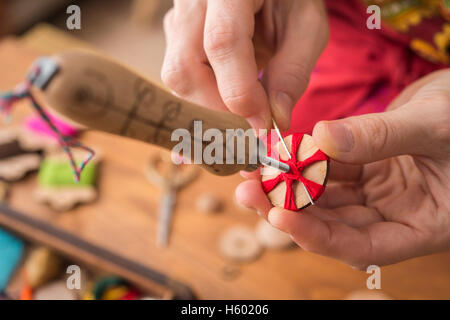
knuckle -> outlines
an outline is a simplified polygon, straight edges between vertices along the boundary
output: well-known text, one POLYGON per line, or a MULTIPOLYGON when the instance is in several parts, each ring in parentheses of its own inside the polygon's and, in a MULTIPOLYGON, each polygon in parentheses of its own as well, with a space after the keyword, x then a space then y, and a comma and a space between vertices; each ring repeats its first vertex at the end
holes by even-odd
POLYGON ((285 77, 287 83, 295 84, 295 92, 299 92, 298 97, 301 94, 299 93, 304 91, 308 85, 310 78, 310 72, 308 67, 304 63, 298 62, 290 62, 286 67, 286 71, 283 76, 285 77))
POLYGON ((172 24, 172 21, 174 13, 174 9, 172 8, 164 15, 163 22, 163 26, 166 31, 170 29, 172 24))
POLYGON ((230 20, 225 19, 221 19, 210 25, 205 28, 204 41, 204 48, 207 54, 215 56, 219 56, 228 54, 236 45, 238 38, 235 24, 230 20))
POLYGON ((185 96, 189 94, 191 90, 190 82, 188 77, 189 73, 187 65, 181 62, 169 61, 171 62, 165 62, 161 72, 161 78, 164 84, 172 90, 181 96, 185 96))
MULTIPOLYGON (((368 151, 372 153, 377 153, 383 150, 387 144, 389 136, 390 136, 392 131, 390 127, 386 121, 381 117, 375 115, 369 118, 365 118, 361 125, 362 132, 365 136, 363 137, 365 141, 370 141, 370 147, 368 151)), ((373 156, 374 154, 369 155, 373 156)))
POLYGON ((253 98, 249 91, 243 88, 234 86, 228 88, 222 89, 222 99, 229 110, 241 116, 246 117, 251 116, 245 107, 245 106, 249 106, 252 98, 253 98))
POLYGON ((349 262, 349 266, 355 270, 360 271, 366 271, 368 266, 370 265, 370 264, 364 261, 358 261, 350 263, 349 262))

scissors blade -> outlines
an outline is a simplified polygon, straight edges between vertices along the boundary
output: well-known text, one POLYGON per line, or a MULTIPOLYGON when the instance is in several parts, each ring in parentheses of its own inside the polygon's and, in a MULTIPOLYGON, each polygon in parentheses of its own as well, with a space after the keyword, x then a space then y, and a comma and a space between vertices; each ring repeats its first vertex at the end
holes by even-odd
POLYGON ((287 154, 290 159, 291 157, 291 156, 286 144, 283 138, 282 137, 281 133, 274 119, 272 119, 272 122, 275 130, 287 154))

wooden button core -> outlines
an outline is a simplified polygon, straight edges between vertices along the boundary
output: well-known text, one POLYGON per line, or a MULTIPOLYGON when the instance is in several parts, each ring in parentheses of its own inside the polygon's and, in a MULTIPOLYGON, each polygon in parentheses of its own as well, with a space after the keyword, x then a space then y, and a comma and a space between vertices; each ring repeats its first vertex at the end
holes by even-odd
MULTIPOLYGON (((325 185, 327 181, 329 166, 328 162, 325 159, 314 163, 304 168, 302 172, 302 176, 321 185, 325 185)), ((299 146, 296 157, 298 161, 303 161, 313 155, 318 149, 310 135, 304 134, 299 146)), ((285 197, 286 193, 286 184, 283 180, 272 190, 267 195, 267 196, 272 204, 277 207, 284 208, 285 197)), ((293 185, 293 189, 295 197, 295 203, 299 210, 305 208, 311 204, 305 189, 299 181, 294 181, 293 185)), ((283 172, 279 170, 265 166, 261 172, 262 176, 262 181, 266 181, 274 178, 283 172)), ((289 156, 286 152, 280 140, 275 146, 275 150, 280 156, 281 160, 288 160, 289 156)), ((292 136, 290 135, 283 138, 289 151, 291 150, 292 142, 292 136)))

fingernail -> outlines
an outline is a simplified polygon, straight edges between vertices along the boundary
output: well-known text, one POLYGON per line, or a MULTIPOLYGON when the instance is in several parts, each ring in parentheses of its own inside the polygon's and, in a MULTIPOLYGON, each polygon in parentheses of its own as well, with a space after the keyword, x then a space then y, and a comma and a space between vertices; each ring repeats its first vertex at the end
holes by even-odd
POLYGON ((286 123, 280 124, 283 126, 289 125, 289 121, 291 113, 292 110, 294 106, 294 102, 290 96, 286 93, 282 91, 278 91, 276 95, 274 103, 275 113, 275 115, 282 118, 286 123))
POLYGON ((249 118, 247 118, 247 120, 252 127, 254 130, 255 128, 255 132, 258 136, 259 129, 267 129, 268 127, 267 123, 261 116, 257 115, 249 118))
POLYGON ((176 92, 172 90, 171 89, 171 93, 175 96, 179 98, 181 98, 179 94, 176 92))
POLYGON ((345 124, 337 122, 331 122, 326 124, 329 133, 338 151, 343 152, 349 152, 353 149, 354 143, 354 138, 352 132, 345 124))

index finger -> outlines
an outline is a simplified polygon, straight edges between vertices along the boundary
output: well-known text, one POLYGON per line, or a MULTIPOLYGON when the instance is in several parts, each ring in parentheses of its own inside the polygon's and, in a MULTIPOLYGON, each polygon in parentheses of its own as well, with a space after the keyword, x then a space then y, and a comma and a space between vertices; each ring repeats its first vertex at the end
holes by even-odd
POLYGON ((258 79, 258 73, 253 44, 252 40, 254 31, 254 14, 261 8, 263 1, 257 0, 246 1, 238 0, 209 0, 206 17, 204 39, 204 48, 210 64, 214 71, 219 91, 223 101, 230 111, 246 118, 255 129, 270 127, 270 109, 267 94, 258 79))

